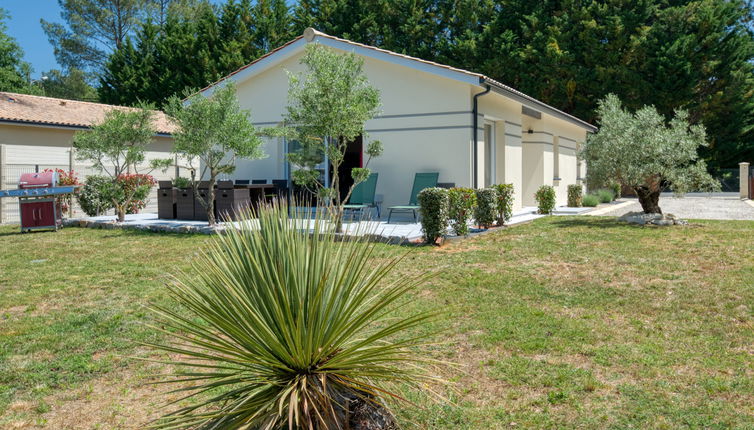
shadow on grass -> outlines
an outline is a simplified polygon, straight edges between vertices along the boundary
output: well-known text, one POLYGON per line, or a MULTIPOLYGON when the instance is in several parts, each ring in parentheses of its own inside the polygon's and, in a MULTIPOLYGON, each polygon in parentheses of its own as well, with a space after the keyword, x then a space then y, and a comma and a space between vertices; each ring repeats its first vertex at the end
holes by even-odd
POLYGON ((550 223, 557 227, 564 228, 583 227, 609 229, 610 228, 642 228, 643 226, 636 224, 630 224, 622 221, 618 221, 617 217, 597 217, 575 216, 574 217, 560 218, 554 220, 550 223))
MULTIPOLYGON (((117 238, 125 236, 134 237, 153 237, 158 236, 185 239, 195 239, 198 237, 203 237, 208 239, 212 238, 215 234, 208 234, 197 232, 186 232, 164 231, 153 231, 141 229, 126 228, 122 229, 99 229, 93 228, 92 230, 98 230, 102 232, 107 232, 107 234, 103 234, 100 238, 107 239, 117 238)), ((84 229, 80 227, 73 227, 70 229, 84 229)))

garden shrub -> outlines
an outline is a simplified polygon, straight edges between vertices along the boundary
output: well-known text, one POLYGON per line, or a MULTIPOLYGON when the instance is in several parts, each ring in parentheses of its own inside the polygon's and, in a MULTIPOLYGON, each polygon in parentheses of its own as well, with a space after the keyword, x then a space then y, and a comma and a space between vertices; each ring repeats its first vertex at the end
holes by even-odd
POLYGON ((111 177, 95 175, 87 176, 85 185, 77 195, 78 202, 84 212, 90 216, 98 216, 115 207, 115 202, 123 203, 130 200, 126 208, 126 214, 132 214, 137 213, 147 205, 147 199, 152 188, 157 183, 151 175, 141 174, 122 174, 114 182, 111 177))
POLYGON ((497 190, 493 188, 476 189, 476 207, 474 211, 474 219, 478 225, 484 228, 489 228, 494 224, 497 218, 497 190))
POLYGON ((418 195, 418 203, 420 207, 422 230, 423 230, 426 243, 433 244, 438 238, 442 237, 446 234, 448 225, 448 209, 449 205, 448 190, 443 188, 435 187, 422 190, 418 195))
POLYGON ((588 194, 583 197, 582 205, 586 207, 595 207, 599 205, 600 201, 599 197, 593 194, 588 194))
POLYGON ((182 177, 177 177, 173 180, 173 184, 174 188, 183 189, 188 189, 190 186, 191 182, 188 178, 182 177))
MULTIPOLYGON (((75 171, 67 171, 59 168, 53 169, 43 169, 43 172, 58 172, 58 186, 77 186, 82 185, 75 171)), ((56 196, 56 199, 60 205, 62 211, 71 214, 71 207, 72 209, 74 195, 77 191, 73 192, 75 193, 56 196)))
POLYGON ((501 226, 506 222, 510 220, 512 213, 514 190, 513 184, 498 184, 493 186, 497 192, 497 224, 501 226))
POLYGON ((169 355, 173 370, 159 382, 172 384, 186 395, 181 405, 158 421, 154 428, 295 429, 397 428, 385 399, 402 400, 404 391, 440 381, 425 369, 433 362, 418 352, 437 331, 425 326, 435 315, 423 310, 403 317, 397 312, 417 289, 420 277, 392 276, 394 268, 403 258, 376 258, 377 245, 369 242, 366 235, 352 241, 338 241, 330 223, 319 214, 313 223, 313 230, 299 228, 290 222, 287 207, 277 204, 257 212, 258 221, 246 216, 224 235, 215 235, 193 263, 193 269, 167 285, 172 302, 151 307, 157 314, 160 330, 170 334, 153 347, 169 355))
POLYGON ((599 199, 601 203, 609 203, 614 200, 613 199, 614 196, 612 191, 607 189, 599 189, 601 190, 597 190, 596 195, 599 199))
POLYGON ((448 190, 449 200, 449 210, 448 214, 450 219, 451 224, 456 235, 467 235, 469 231, 468 223, 473 213, 476 203, 476 196, 474 190, 470 188, 456 187, 448 190))
POLYGON ((542 185, 535 194, 535 198, 537 202, 538 206, 538 214, 551 214, 555 207, 556 202, 555 197, 555 191, 553 187, 549 185, 542 185))
POLYGON ((581 207, 583 198, 583 187, 578 184, 570 184, 567 189, 568 194, 567 199, 568 197, 568 204, 567 202, 568 207, 581 207))
POLYGON ((113 203, 106 195, 107 188, 111 186, 112 179, 106 176, 92 175, 86 177, 84 185, 76 195, 77 200, 82 210, 89 216, 98 216, 113 208, 113 203))
POLYGON ((621 197, 621 185, 617 183, 611 183, 610 188, 613 193, 613 200, 615 200, 621 197))
POLYGON ((126 208, 126 213, 131 214, 139 213, 147 204, 150 191, 155 186, 157 182, 151 175, 143 174, 122 174, 117 178, 117 182, 122 190, 123 197, 131 196, 130 201, 126 208))

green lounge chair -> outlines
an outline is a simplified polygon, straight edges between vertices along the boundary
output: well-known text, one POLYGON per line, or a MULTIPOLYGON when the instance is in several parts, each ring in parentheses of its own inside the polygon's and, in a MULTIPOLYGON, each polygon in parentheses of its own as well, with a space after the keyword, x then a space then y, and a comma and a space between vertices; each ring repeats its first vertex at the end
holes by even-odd
POLYGON ((380 215, 380 208, 374 203, 377 181, 378 177, 378 173, 371 173, 369 177, 364 181, 355 186, 349 200, 348 204, 344 205, 344 209, 348 211, 357 212, 360 214, 366 209, 374 206, 377 210, 378 219, 380 215))
POLYGON ((435 187, 437 185, 439 174, 438 172, 434 172, 430 173, 416 173, 415 176, 410 198, 408 205, 400 206, 394 206, 389 208, 389 214, 387 222, 389 223, 393 212, 409 212, 413 213, 414 221, 417 222, 418 220, 417 212, 419 208, 417 201, 419 192, 427 188, 435 187))

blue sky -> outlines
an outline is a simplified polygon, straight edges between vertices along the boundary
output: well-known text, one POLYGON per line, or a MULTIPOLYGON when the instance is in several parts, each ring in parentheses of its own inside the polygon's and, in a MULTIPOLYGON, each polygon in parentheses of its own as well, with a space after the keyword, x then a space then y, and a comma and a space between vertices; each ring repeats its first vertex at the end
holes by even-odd
POLYGON ((10 18, 7 22, 9 35, 17 40, 24 51, 24 59, 32 65, 34 69, 33 78, 38 78, 42 72, 58 67, 54 57, 53 49, 41 27, 40 22, 42 18, 49 21, 61 21, 60 10, 57 0, 0 0, 0 6, 10 14, 10 18))
MULTIPOLYGON (((31 64, 34 70, 31 78, 39 78, 42 72, 52 69, 59 68, 54 56, 53 49, 40 25, 40 19, 56 22, 62 22, 60 15, 61 11, 57 0, 0 0, 0 7, 6 10, 11 17, 7 22, 9 35, 17 40, 24 51, 24 59, 31 64)), ((213 0, 214 3, 222 3, 224 0, 213 0)))

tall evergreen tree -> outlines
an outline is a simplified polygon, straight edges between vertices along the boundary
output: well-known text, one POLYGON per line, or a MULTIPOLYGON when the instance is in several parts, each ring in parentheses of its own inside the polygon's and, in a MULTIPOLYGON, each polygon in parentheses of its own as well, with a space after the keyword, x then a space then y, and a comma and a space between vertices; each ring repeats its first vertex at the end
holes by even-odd
POLYGON ((0 8, 0 91, 6 91, 24 93, 40 93, 42 89, 30 83, 31 66, 27 62, 23 61, 23 51, 14 38, 8 35, 6 21, 8 14, 4 9, 0 8))

